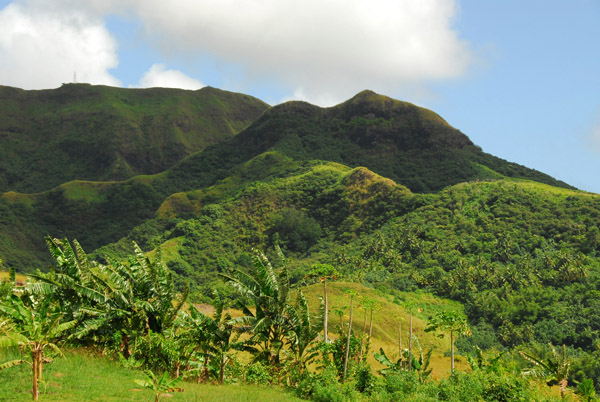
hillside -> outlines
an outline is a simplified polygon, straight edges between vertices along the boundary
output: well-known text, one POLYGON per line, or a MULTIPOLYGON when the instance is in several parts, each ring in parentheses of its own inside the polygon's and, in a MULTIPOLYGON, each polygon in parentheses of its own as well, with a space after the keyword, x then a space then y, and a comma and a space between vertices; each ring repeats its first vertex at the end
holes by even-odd
POLYGON ((142 89, 128 89, 82 84, 65 84, 58 89, 29 91, 0 86, 0 191, 35 192, 45 191, 71 180, 125 180, 136 175, 157 173, 165 170, 183 158, 210 145, 232 137, 247 126, 269 107, 264 102, 246 95, 227 92, 208 87, 195 91, 160 88, 142 89))
MULTIPOLYGON (((198 217, 202 205, 222 201, 254 183, 300 174, 308 168, 324 163, 334 163, 350 168, 362 166, 383 177, 387 177, 417 193, 436 191, 459 182, 519 177, 564 187, 570 187, 543 174, 485 154, 463 134, 450 126, 434 112, 367 91, 337 106, 324 109, 301 102, 289 102, 264 111, 267 105, 255 99, 210 88, 194 91, 162 89, 135 90, 83 85, 65 85, 57 90, 25 91, 2 87, 3 107, 9 111, 1 138, 7 146, 1 148, 10 158, 0 158, 8 167, 0 170, 18 188, 46 186, 80 176, 111 177, 112 168, 100 169, 86 153, 112 152, 115 161, 130 158, 129 168, 146 152, 161 154, 158 160, 146 155, 147 169, 154 171, 162 164, 174 165, 158 174, 135 176, 125 181, 98 181, 76 180, 62 183, 49 190, 36 193, 5 192, 0 198, 0 253, 8 263, 23 271, 30 271, 49 262, 42 239, 45 234, 79 239, 87 250, 92 250, 129 235, 152 247, 150 237, 173 229, 177 219, 198 217), (78 140, 85 152, 73 158, 64 155, 64 144, 70 138, 78 140), (177 124, 179 116, 196 117, 188 133, 195 143, 188 141, 177 124), (33 146, 42 137, 19 127, 39 127, 43 120, 50 140, 33 146), (144 119, 164 122, 140 134, 139 125, 144 119), (183 155, 220 139, 217 143, 180 160, 183 155), (185 198, 196 200, 202 194, 202 202, 190 206, 185 198), (247 129, 232 135, 258 115, 247 129), (182 139, 181 143, 165 141, 166 137, 182 139), (49 118, 56 119, 57 126, 45 124, 49 118), (125 121, 129 122, 118 131, 110 131, 125 121), (44 164, 43 170, 39 166, 31 157, 44 164), (172 206, 176 213, 165 213, 172 206), (89 124, 82 133, 80 125, 89 124), (171 124, 169 131, 159 130, 171 124), (19 170, 25 163, 29 169, 19 170), (177 147, 181 152, 170 152, 177 147)), ((361 213, 379 217, 377 221, 406 212, 406 208, 394 207, 393 212, 384 204, 374 211, 361 213)), ((266 234, 243 235, 232 233, 233 238, 243 238, 246 246, 265 245, 266 234)), ((309 199, 317 195, 327 210, 342 194, 323 194, 314 189, 309 199)), ((346 231, 351 238, 359 226, 348 222, 346 231)), ((346 218, 339 215, 328 219, 340 225, 346 218)), ((143 163, 124 176, 143 169, 143 163)), ((262 222, 254 229, 265 230, 267 226, 262 222)), ((197 266, 198 261, 186 261, 188 265, 197 266)))
MULTIPOLYGON (((458 303, 468 318, 474 336, 457 341, 458 350, 505 350, 551 344, 565 344, 573 361, 573 379, 593 377, 600 383, 600 361, 595 345, 600 344, 600 195, 581 192, 542 173, 488 155, 434 112, 367 91, 335 107, 321 108, 302 102, 290 102, 270 108, 254 99, 210 89, 193 92, 156 89, 134 91, 69 85, 43 95, 47 97, 61 92, 133 97, 146 93, 156 109, 144 104, 143 110, 168 120, 184 109, 174 108, 173 114, 159 112, 171 102, 180 106, 196 98, 198 125, 198 140, 196 153, 191 147, 171 159, 166 169, 121 180, 67 180, 41 192, 4 191, 0 196, 0 260, 24 274, 53 263, 42 236, 77 238, 91 257, 101 262, 128 258, 133 240, 153 258, 160 252, 181 290, 189 282, 191 302, 210 302, 215 288, 228 300, 237 296, 217 275, 236 268, 253 269, 253 249, 265 250, 269 257, 276 257, 273 246, 280 245, 288 260, 290 282, 296 287, 312 285, 308 274, 318 263, 335 267, 341 280, 381 291, 390 302, 425 293, 458 303), (224 111, 225 98, 243 116, 246 105, 256 112, 253 118, 230 119, 224 111), (206 99, 221 99, 214 116, 206 99), (230 128, 219 132, 219 123, 230 128)), ((16 179, 25 188, 42 179, 50 170, 34 171, 16 179)), ((74 120, 95 121, 83 110, 87 97, 71 104, 74 120)), ((138 149, 161 153, 170 147, 166 142, 150 142, 138 149)), ((6 97, 34 96, 28 92, 3 88, 6 97)), ((69 159, 64 178, 79 169, 77 159, 69 159)), ((95 132, 90 128, 81 139, 86 150, 95 132)), ((26 158, 29 154, 15 151, 13 157, 26 158)), ((114 112, 114 108, 104 100, 99 103, 114 112)), ((61 163, 48 157, 48 167, 61 163)), ((178 133, 177 128, 159 133, 178 133)))
POLYGON ((467 136, 450 126, 435 112, 402 102, 365 90, 348 101, 331 108, 320 108, 304 102, 288 102, 271 108, 238 136, 209 148, 204 152, 194 154, 169 170, 159 183, 173 192, 207 186, 228 176, 234 167, 270 150, 277 151, 295 160, 323 160, 341 163, 351 167, 363 166, 408 187, 414 192, 436 192, 448 186, 467 181, 498 179, 505 177, 529 179, 559 187, 573 188, 540 172, 509 162, 485 153, 471 142, 467 136))

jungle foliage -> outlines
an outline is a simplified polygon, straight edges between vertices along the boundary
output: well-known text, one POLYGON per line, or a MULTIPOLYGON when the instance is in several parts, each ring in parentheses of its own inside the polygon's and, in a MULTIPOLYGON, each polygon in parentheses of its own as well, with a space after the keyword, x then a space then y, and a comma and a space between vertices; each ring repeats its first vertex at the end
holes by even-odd
MULTIPOLYGON (((71 255, 66 243, 55 242, 49 257, 43 239, 45 234, 79 239, 72 252, 85 267, 88 258, 96 262, 92 272, 143 273, 154 259, 161 260, 172 277, 171 300, 189 291, 189 301, 210 303, 240 301, 240 295, 217 276, 256 269, 256 256, 251 249, 273 250, 280 248, 289 259, 283 281, 291 287, 314 283, 315 266, 332 266, 338 277, 397 295, 403 292, 427 292, 462 303, 473 336, 455 339, 459 353, 523 348, 543 361, 553 358, 552 347, 564 344, 571 363, 569 384, 588 379, 600 383, 600 316, 600 196, 582 192, 539 172, 485 154, 466 137, 433 112, 366 91, 337 106, 325 109, 302 102, 290 102, 270 108, 251 98, 210 89, 182 94, 166 90, 133 91, 68 85, 61 89, 37 94, 61 105, 61 114, 73 108, 73 117, 93 125, 85 129, 94 132, 93 118, 77 117, 92 100, 103 107, 132 103, 123 115, 134 120, 145 114, 173 122, 165 108, 195 107, 199 121, 214 135, 216 126, 229 126, 227 135, 202 139, 169 160, 168 168, 150 161, 152 169, 135 168, 125 176, 98 176, 93 179, 127 178, 123 181, 70 181, 38 193, 4 192, 0 198, 0 253, 5 265, 25 274, 41 269, 35 276, 40 283, 56 281, 56 272, 46 269, 59 249, 71 255), (131 258, 132 240, 139 244, 131 258), (93 249, 88 257, 78 252, 93 249)), ((147 318, 131 317, 128 326, 120 327, 121 352, 126 359, 129 334, 147 331, 139 322, 146 320, 154 333, 168 321, 159 306, 141 304, 136 311, 147 318)), ((20 104, 33 93, 2 87, 2 107, 20 104)), ((34 185, 2 165, 0 171, 17 184, 1 188, 30 191, 34 185)), ((274 343, 263 343, 262 351, 276 362, 285 337, 282 331, 274 343)), ((0 138, 19 139, 17 119, 0 130, 0 138)), ((223 314, 211 323, 226 335, 232 328, 223 314)), ((65 170, 63 180, 91 179, 74 168, 65 170)), ((152 335, 142 344, 145 351, 158 351, 159 338, 152 335)), ((208 354, 239 340, 230 339, 202 352, 208 354)), ((363 369, 361 389, 369 389, 369 371, 363 369)), ((83 303, 69 293, 60 299, 65 303, 83 303)), ((154 352, 159 360, 183 351, 154 352)), ((273 304, 283 308, 289 301, 275 298, 273 304)), ((269 250, 263 258, 274 261, 279 257, 269 250)), ((209 322, 198 316, 189 318, 199 324, 209 322)), ((122 284, 115 283, 113 291, 125 292, 122 284)), ((162 143, 150 141, 149 146, 163 149, 162 143)), ((93 304, 86 314, 100 314, 93 304)), ((134 303, 123 294, 120 303, 134 303)), ((256 316, 245 323, 255 327, 256 316)), ((253 299, 248 291, 244 303, 253 299)), ((148 293, 143 300, 155 300, 148 293)))

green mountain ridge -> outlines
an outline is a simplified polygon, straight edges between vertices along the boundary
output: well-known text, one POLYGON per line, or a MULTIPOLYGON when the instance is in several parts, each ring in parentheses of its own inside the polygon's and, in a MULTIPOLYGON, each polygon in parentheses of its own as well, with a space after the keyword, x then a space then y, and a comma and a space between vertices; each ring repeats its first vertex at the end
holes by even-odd
MULTIPOLYGON (((142 116, 177 122, 180 115, 193 106, 197 108, 197 124, 207 124, 199 134, 192 130, 190 135, 200 139, 212 138, 218 143, 178 160, 173 156, 173 166, 160 173, 132 177, 124 181, 107 181, 71 180, 41 193, 25 194, 5 192, 0 199, 4 218, 0 223, 0 251, 6 261, 22 270, 30 270, 48 261, 42 239, 45 234, 78 238, 87 249, 94 249, 122 238, 159 212, 164 217, 165 203, 185 205, 184 196, 170 196, 210 188, 206 202, 219 199, 224 186, 214 186, 220 182, 227 183, 230 194, 255 181, 261 181, 297 173, 299 167, 329 161, 353 168, 361 166, 408 187, 414 192, 435 191, 460 182, 518 177, 568 187, 544 174, 507 162, 484 153, 463 134, 450 126, 435 112, 365 90, 342 104, 329 108, 322 108, 303 102, 288 102, 265 110, 266 105, 248 96, 207 88, 197 91, 183 91, 159 88, 144 90, 132 90, 98 86, 68 84, 56 90, 24 91, 7 87, 0 87, 0 110, 8 110, 3 132, 12 131, 11 135, 0 135, 5 143, 10 143, 18 130, 13 129, 15 118, 26 119, 15 105, 25 102, 33 104, 32 125, 41 116, 49 120, 58 109, 60 116, 71 116, 74 121, 92 123, 95 116, 129 115, 132 126, 142 116), (259 116, 247 128, 234 136, 234 128, 247 123, 229 116, 259 116), (230 133, 218 139, 208 131, 225 126, 230 127, 230 133)), ((131 140, 131 146, 165 155, 164 142, 149 143, 147 148, 131 140)), ((16 187, 28 187, 32 181, 48 175, 49 169, 32 174, 16 187)), ((93 125, 87 128, 87 138, 96 136, 98 140, 90 145, 90 153, 110 129, 97 135, 93 125)), ((60 170, 71 176, 79 169, 73 162, 60 170)), ((59 175, 43 181, 45 185, 61 179, 59 175)), ((58 159, 48 165, 62 166, 64 159, 58 159)), ((53 136, 64 140, 63 129, 53 136)), ((45 151, 50 160, 58 155, 45 151)), ((114 156, 121 161, 121 148, 114 156)), ((195 206, 188 215, 199 212, 195 206)), ((113 127, 116 123, 108 121, 106 126, 113 127)), ((75 130, 70 136, 79 136, 75 130)), ((77 138, 85 144, 86 138, 77 138)))
MULTIPOLYGON (((314 261, 341 264, 331 257, 348 253, 350 259, 378 231, 398 219, 411 220, 424 215, 431 207, 443 217, 449 214, 444 208, 438 212, 440 200, 450 198, 449 204, 459 206, 463 197, 477 189, 491 188, 493 192, 503 192, 503 207, 514 205, 500 217, 508 222, 505 232, 530 233, 596 259, 598 245, 593 226, 598 213, 597 196, 579 192, 545 175, 484 153, 463 134, 450 126, 434 112, 364 90, 345 103, 329 108, 322 108, 302 102, 288 102, 265 110, 244 130, 179 160, 166 170, 152 175, 135 176, 123 181, 72 180, 38 193, 5 192, 0 198, 0 252, 5 262, 25 272, 42 266, 49 262, 42 238, 44 234, 78 239, 87 250, 98 249, 98 255, 119 254, 121 250, 129 250, 129 241, 135 240, 148 250, 162 243, 169 252, 171 262, 182 277, 193 278, 199 287, 213 285, 215 269, 243 264, 251 247, 267 248, 277 241, 298 259, 298 273, 314 261), (524 211, 540 209, 544 218, 535 219, 557 223, 536 228, 519 225, 529 220, 524 211), (564 198, 582 204, 580 218, 555 208, 564 198), (514 198, 502 189, 513 185, 514 198), (537 194, 535 201, 523 194, 537 194)), ((111 99, 118 94, 124 99, 144 95, 153 102, 166 95, 166 103, 173 102, 171 96, 241 97, 243 110, 248 100, 242 95, 226 93, 210 88, 203 91, 139 90, 132 96, 128 91, 105 87, 67 86, 55 91, 41 91, 39 95, 61 100, 77 114, 91 98, 111 99), (70 102, 75 97, 81 97, 81 104, 70 102)), ((443 249, 459 246, 447 240, 462 230, 453 223, 451 232, 436 240, 443 249)), ((474 253, 482 251, 470 243, 477 232, 465 233, 466 249, 474 253)), ((479 241, 483 244, 498 240, 499 234, 494 231, 479 241)), ((4 98, 23 95, 18 90, 3 88, 4 98)), ((356 275, 365 275, 361 256, 356 275)), ((473 208, 491 203, 482 199, 473 208)), ((483 231, 482 221, 474 222, 483 231)), ((435 221, 437 215, 425 220, 435 221)))
MULTIPOLYGON (((432 111, 366 91, 335 107, 322 108, 303 102, 288 102, 271 108, 251 98, 210 89, 199 91, 142 90, 136 95, 124 90, 80 85, 58 89, 82 97, 82 103, 66 103, 83 122, 91 115, 81 112, 88 96, 136 96, 147 95, 155 103, 164 95, 167 101, 143 108, 150 115, 169 109, 169 102, 188 105, 178 96, 220 98, 217 115, 207 116, 211 108, 198 109, 198 123, 212 121, 197 137, 215 140, 172 160, 166 169, 159 170, 151 157, 152 174, 135 175, 121 180, 86 180, 64 173, 71 178, 35 192, 6 191, 0 195, 0 259, 20 272, 30 272, 51 263, 42 235, 75 239, 99 262, 127 257, 134 240, 153 258, 159 251, 181 287, 190 282, 193 301, 206 302, 217 288, 225 298, 235 296, 217 275, 234 268, 252 268, 252 248, 270 252, 278 244, 289 259, 290 280, 295 286, 311 284, 307 274, 319 263, 334 266, 342 279, 380 290, 401 302, 406 294, 432 294, 461 304, 473 331, 473 337, 457 339, 458 350, 490 349, 505 350, 525 346, 565 344, 574 362, 573 379, 593 378, 600 384, 600 315, 600 195, 583 192, 542 173, 482 152, 469 138, 432 111), (247 106, 257 114, 244 128, 245 120, 231 120, 230 116, 247 116, 247 106), (231 127, 227 135, 210 137, 218 125, 231 127)), ((0 88, 5 106, 20 90, 0 88)), ((50 169, 22 181, 22 188, 30 186, 50 169)), ((162 142, 151 143, 152 152, 163 153, 162 142)), ((172 121, 180 109, 175 107, 162 122, 172 121)))
POLYGON ((195 91, 162 88, 140 89, 128 89, 80 84, 66 84, 55 90, 27 91, 0 85, 0 191, 37 192, 47 190, 71 180, 123 180, 141 174, 153 174, 167 169, 185 156, 237 134, 267 109, 269 105, 247 95, 228 92, 208 87, 195 91))

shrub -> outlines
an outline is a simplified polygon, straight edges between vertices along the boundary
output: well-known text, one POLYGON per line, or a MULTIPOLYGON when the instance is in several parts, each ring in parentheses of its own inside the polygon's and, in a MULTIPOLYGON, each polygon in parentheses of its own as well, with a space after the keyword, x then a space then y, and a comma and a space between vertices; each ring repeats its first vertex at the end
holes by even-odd
POLYGON ((401 371, 396 373, 389 375, 385 377, 385 388, 388 393, 396 395, 399 394, 405 396, 415 393, 419 385, 419 382, 417 376, 414 372, 401 371))
POLYGON ((249 365, 246 370, 246 382, 250 384, 265 385, 269 385, 272 381, 272 377, 267 367, 263 363, 259 362, 256 362, 249 365))
POLYGON ((371 371, 371 367, 366 363, 362 363, 357 367, 355 372, 356 380, 356 390, 362 393, 369 395, 373 392, 377 381, 377 378, 373 375, 371 371))

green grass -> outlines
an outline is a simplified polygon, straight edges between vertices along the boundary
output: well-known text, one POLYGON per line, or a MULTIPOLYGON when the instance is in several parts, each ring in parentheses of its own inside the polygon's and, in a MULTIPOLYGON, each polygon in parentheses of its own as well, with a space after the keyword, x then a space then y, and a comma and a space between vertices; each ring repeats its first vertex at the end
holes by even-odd
MULTIPOLYGON (((383 348, 387 355, 394 358, 398 358, 398 338, 399 324, 402 324, 403 349, 408 347, 409 313, 405 306, 413 304, 413 333, 418 337, 424 353, 432 346, 434 350, 431 363, 433 378, 443 378, 449 376, 450 358, 443 356, 450 348, 449 335, 441 338, 432 333, 424 333, 429 317, 440 311, 463 311, 460 303, 444 299, 425 293, 419 293, 399 292, 395 297, 356 283, 340 282, 329 282, 328 287, 329 317, 329 336, 333 338, 339 337, 339 316, 332 311, 340 308, 347 307, 344 313, 344 322, 348 323, 350 299, 346 291, 353 290, 359 295, 354 301, 353 329, 356 335, 361 335, 365 321, 365 309, 361 306, 365 300, 370 299, 377 301, 380 305, 373 313, 373 338, 368 363, 376 370, 385 368, 373 358, 373 353, 383 348)), ((319 305, 318 297, 323 295, 323 284, 315 284, 303 289, 312 313, 316 312, 319 305)), ((464 358, 457 355, 457 368, 464 369, 468 367, 464 358)), ((369 320, 369 311, 367 311, 367 332, 369 320)))
MULTIPOLYGON (((149 390, 141 389, 133 380, 146 378, 141 371, 125 368, 105 357, 94 355, 82 350, 70 350, 65 353, 66 358, 58 358, 44 367, 43 382, 40 387, 40 401, 62 401, 67 402, 96 401, 100 402, 135 401, 152 401, 155 395, 149 390)), ((275 386, 270 388, 246 385, 227 385, 223 386, 202 384, 182 381, 176 386, 183 388, 183 392, 171 393, 172 397, 162 396, 160 401, 213 401, 218 402, 233 401, 246 402, 255 401, 272 402, 301 400, 275 386)), ((30 366, 23 365, 0 371, 0 401, 31 401, 31 381, 30 366)), ((8 355, 5 351, 0 353, 0 361, 6 361, 18 357, 14 355, 8 355)))
POLYGON ((77 180, 60 185, 59 187, 64 190, 64 194, 65 198, 72 200, 92 202, 100 202, 103 198, 103 194, 106 193, 107 189, 116 182, 97 182, 77 180))

